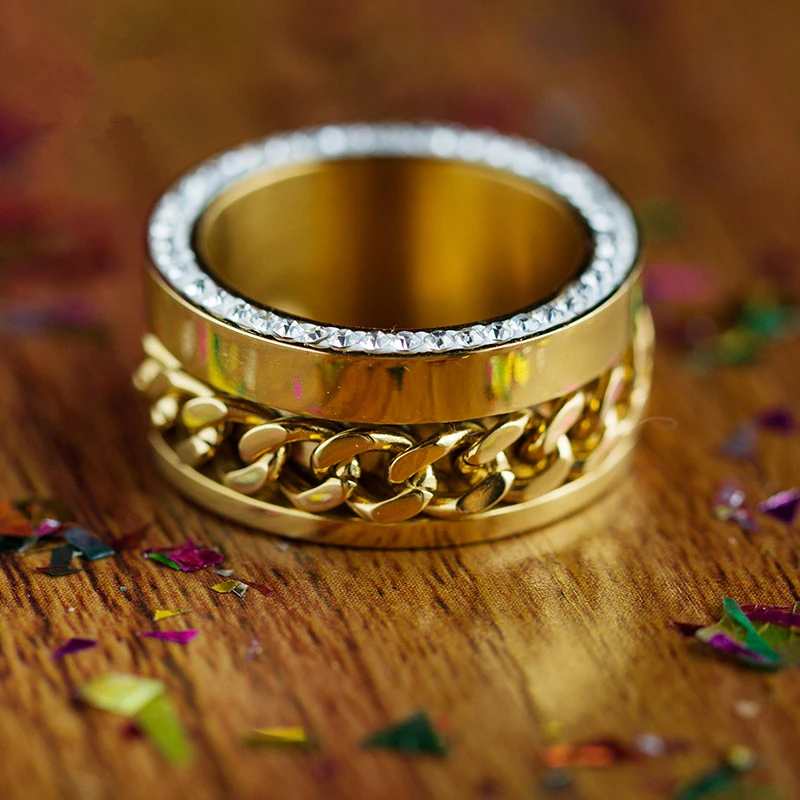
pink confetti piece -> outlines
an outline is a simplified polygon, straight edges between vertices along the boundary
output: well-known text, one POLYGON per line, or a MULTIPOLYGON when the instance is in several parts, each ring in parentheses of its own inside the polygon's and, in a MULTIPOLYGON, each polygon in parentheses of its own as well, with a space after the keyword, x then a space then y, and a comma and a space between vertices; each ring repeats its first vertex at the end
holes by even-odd
POLYGON ((744 531, 749 532, 758 530, 758 526, 750 510, 747 505, 744 490, 734 481, 727 481, 720 486, 715 494, 712 505, 713 514, 719 519, 736 522, 744 531))
POLYGON ((773 495, 766 500, 758 504, 758 508, 759 512, 771 516, 780 521, 790 525, 795 521, 800 505, 800 491, 796 487, 791 489, 779 492, 773 495))
POLYGON ((793 607, 769 606, 746 604, 742 604, 741 609, 750 621, 756 623, 767 623, 777 625, 783 627, 795 627, 800 628, 800 613, 796 613, 793 607))
POLYGON ((148 638, 161 640, 179 644, 186 644, 199 635, 199 631, 194 629, 179 631, 149 631, 137 632, 136 636, 142 638, 148 638))
POLYGON ((196 571, 220 564, 224 561, 223 555, 215 550, 199 547, 190 539, 181 545, 163 548, 151 548, 142 552, 146 558, 152 553, 160 553, 165 555, 183 571, 187 572, 196 571))
POLYGON ((97 644, 97 640, 83 638, 73 637, 54 651, 51 656, 53 660, 59 660, 67 656, 95 647, 97 644))
POLYGON ((43 520, 34 527, 34 536, 40 538, 54 534, 62 530, 63 525, 60 520, 47 518, 43 520))

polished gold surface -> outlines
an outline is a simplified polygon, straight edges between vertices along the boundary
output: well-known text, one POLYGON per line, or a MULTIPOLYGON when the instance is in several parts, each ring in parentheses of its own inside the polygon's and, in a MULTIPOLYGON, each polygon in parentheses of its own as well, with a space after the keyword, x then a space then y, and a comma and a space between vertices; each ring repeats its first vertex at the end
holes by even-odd
POLYGON ((437 423, 466 420, 509 413, 547 401, 587 383, 606 371, 630 345, 634 318, 642 306, 638 268, 614 296, 593 311, 570 324, 529 340, 521 340, 484 349, 436 355, 397 355, 336 353, 298 346, 250 334, 214 318, 179 297, 151 270, 148 277, 150 329, 188 374, 223 393, 291 413, 340 422, 387 424, 437 423))
POLYGON ((653 334, 649 312, 644 308, 637 316, 633 342, 613 366, 590 382, 535 407, 454 425, 380 426, 349 426, 299 417, 221 394, 185 374, 180 364, 153 336, 146 338, 147 357, 135 376, 136 387, 151 401, 151 443, 163 472, 189 497, 223 515, 279 534, 358 546, 405 547, 454 544, 509 535, 541 525, 578 508, 609 487, 628 458, 649 390, 653 334))
POLYGON ((575 275, 587 257, 590 243, 586 226, 569 206, 538 184, 503 171, 470 164, 429 159, 368 158, 325 162, 260 172, 222 193, 203 214, 196 227, 195 245, 208 270, 236 293, 254 302, 326 324, 368 328, 407 329, 457 326, 508 314, 545 300, 575 275))

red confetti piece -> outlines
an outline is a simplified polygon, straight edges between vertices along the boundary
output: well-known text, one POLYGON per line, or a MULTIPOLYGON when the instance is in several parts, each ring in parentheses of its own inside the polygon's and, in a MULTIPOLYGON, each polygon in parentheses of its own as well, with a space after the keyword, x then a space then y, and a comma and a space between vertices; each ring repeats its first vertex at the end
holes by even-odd
POLYGON ((263 584, 256 583, 243 578, 238 578, 239 582, 243 583, 252 588, 258 591, 264 595, 269 596, 273 594, 273 592, 270 588, 263 584))
POLYGON ((151 631, 137 632, 136 636, 142 638, 148 638, 161 640, 179 644, 186 644, 195 638, 199 635, 199 631, 194 629, 179 631, 151 631))
POLYGON ((125 550, 137 548, 142 542, 149 531, 151 524, 147 523, 128 533, 111 540, 109 544, 117 553, 125 550))

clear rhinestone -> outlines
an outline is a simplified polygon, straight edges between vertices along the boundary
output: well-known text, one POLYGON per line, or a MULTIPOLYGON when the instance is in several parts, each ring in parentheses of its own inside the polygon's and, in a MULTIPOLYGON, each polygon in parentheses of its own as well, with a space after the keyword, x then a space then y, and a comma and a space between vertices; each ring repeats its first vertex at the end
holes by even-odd
POLYGON ((408 331, 401 331, 393 335, 391 342, 391 346, 398 352, 408 352, 418 350, 422 341, 422 336, 416 332, 408 331))
POLYGON ((243 302, 239 302, 230 309, 227 314, 227 319, 230 321, 243 326, 250 326, 252 322, 254 311, 252 307, 248 304, 243 302))
POLYGON ((426 350, 439 351, 451 349, 456 343, 453 332, 446 330, 440 330, 427 333, 423 338, 423 344, 426 350))
POLYGON ((456 151, 458 144, 458 136, 451 128, 435 128, 431 133, 429 146, 431 154, 441 158, 452 158, 456 151))
POLYGON ((512 320, 514 323, 518 331, 518 335, 530 335, 536 332, 541 326, 541 320, 529 312, 517 314, 512 320))
POLYGON ((480 325, 476 325, 469 328, 462 329, 456 332, 455 337, 456 342, 465 348, 479 347, 487 343, 486 339, 484 326, 480 325))
POLYGON ((326 344, 337 349, 350 349, 359 343, 364 337, 364 333, 360 331, 356 331, 340 328, 335 328, 328 338, 326 344))
POLYGON ((338 156, 345 152, 347 145, 347 138, 342 128, 335 126, 326 126, 319 130, 317 136, 317 140, 320 153, 325 156, 338 156))

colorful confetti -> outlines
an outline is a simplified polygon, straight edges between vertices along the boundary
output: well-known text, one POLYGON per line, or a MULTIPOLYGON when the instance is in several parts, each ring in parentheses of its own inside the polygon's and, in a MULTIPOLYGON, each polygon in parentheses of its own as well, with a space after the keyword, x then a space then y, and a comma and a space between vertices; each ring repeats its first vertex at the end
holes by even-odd
POLYGON ((798 510, 800 507, 800 491, 796 487, 791 489, 779 492, 771 496, 765 501, 759 503, 757 507, 759 512, 773 517, 789 525, 793 524, 797 516, 798 510))
POLYGON ((447 746, 432 724, 426 712, 419 712, 396 724, 372 734, 363 741, 363 747, 390 749, 409 754, 414 753, 444 756, 447 752, 447 746))
POLYGON ((221 577, 228 578, 234 574, 236 570, 232 568, 230 569, 212 569, 211 572, 221 577))
MULTIPOLYGON (((717 623, 697 629, 693 635, 719 652, 751 667, 774 670, 791 668, 800 666, 800 638, 796 634, 800 615, 795 607, 748 605, 740 606, 730 597, 723 599, 723 616, 717 623)), ((675 627, 685 627, 689 636, 690 624, 684 623, 675 627)))
POLYGON ((245 743, 252 746, 285 746, 309 749, 316 747, 316 743, 309 735, 303 727, 296 726, 292 727, 276 727, 255 729, 245 737, 245 743))
POLYGON ((262 594, 266 596, 271 596, 273 593, 271 589, 265 585, 250 581, 240 577, 239 582, 249 587, 254 589, 262 594))
POLYGON ((195 629, 189 629, 180 631, 149 631, 137 632, 136 636, 142 638, 148 638, 161 640, 179 644, 186 644, 191 641, 199 635, 199 631, 195 629))
POLYGON ((193 540, 189 539, 181 545, 166 548, 150 549, 143 551, 144 556, 185 572, 198 571, 222 563, 225 558, 218 551, 199 547, 193 540), (167 558, 165 562, 163 555, 167 558))
POLYGON ((67 529, 64 533, 65 540, 75 548, 80 551, 85 558, 91 561, 99 560, 114 555, 115 551, 109 546, 94 536, 84 529, 79 527, 67 529))
POLYGON ((721 520, 735 521, 745 532, 752 532, 758 530, 758 526, 746 502, 745 493, 739 484, 734 481, 726 481, 718 489, 714 496, 712 508, 714 515, 721 520))
POLYGON ((188 613, 190 613, 186 610, 172 610, 158 609, 154 611, 153 617, 153 621, 159 621, 181 615, 188 613))
POLYGON ((150 740, 168 762, 174 764, 186 763, 192 756, 192 749, 182 725, 173 707, 166 697, 164 684, 160 681, 127 674, 112 673, 92 680, 80 688, 78 695, 82 701, 99 709, 132 718, 134 723, 150 740))
POLYGON ((58 568, 48 567, 38 567, 36 571, 50 576, 51 577, 62 577, 78 573, 84 571, 80 569, 72 567, 58 568))
POLYGON ((68 640, 65 644, 54 650, 51 656, 53 660, 59 660, 67 656, 95 647, 98 640, 74 637, 68 640))

